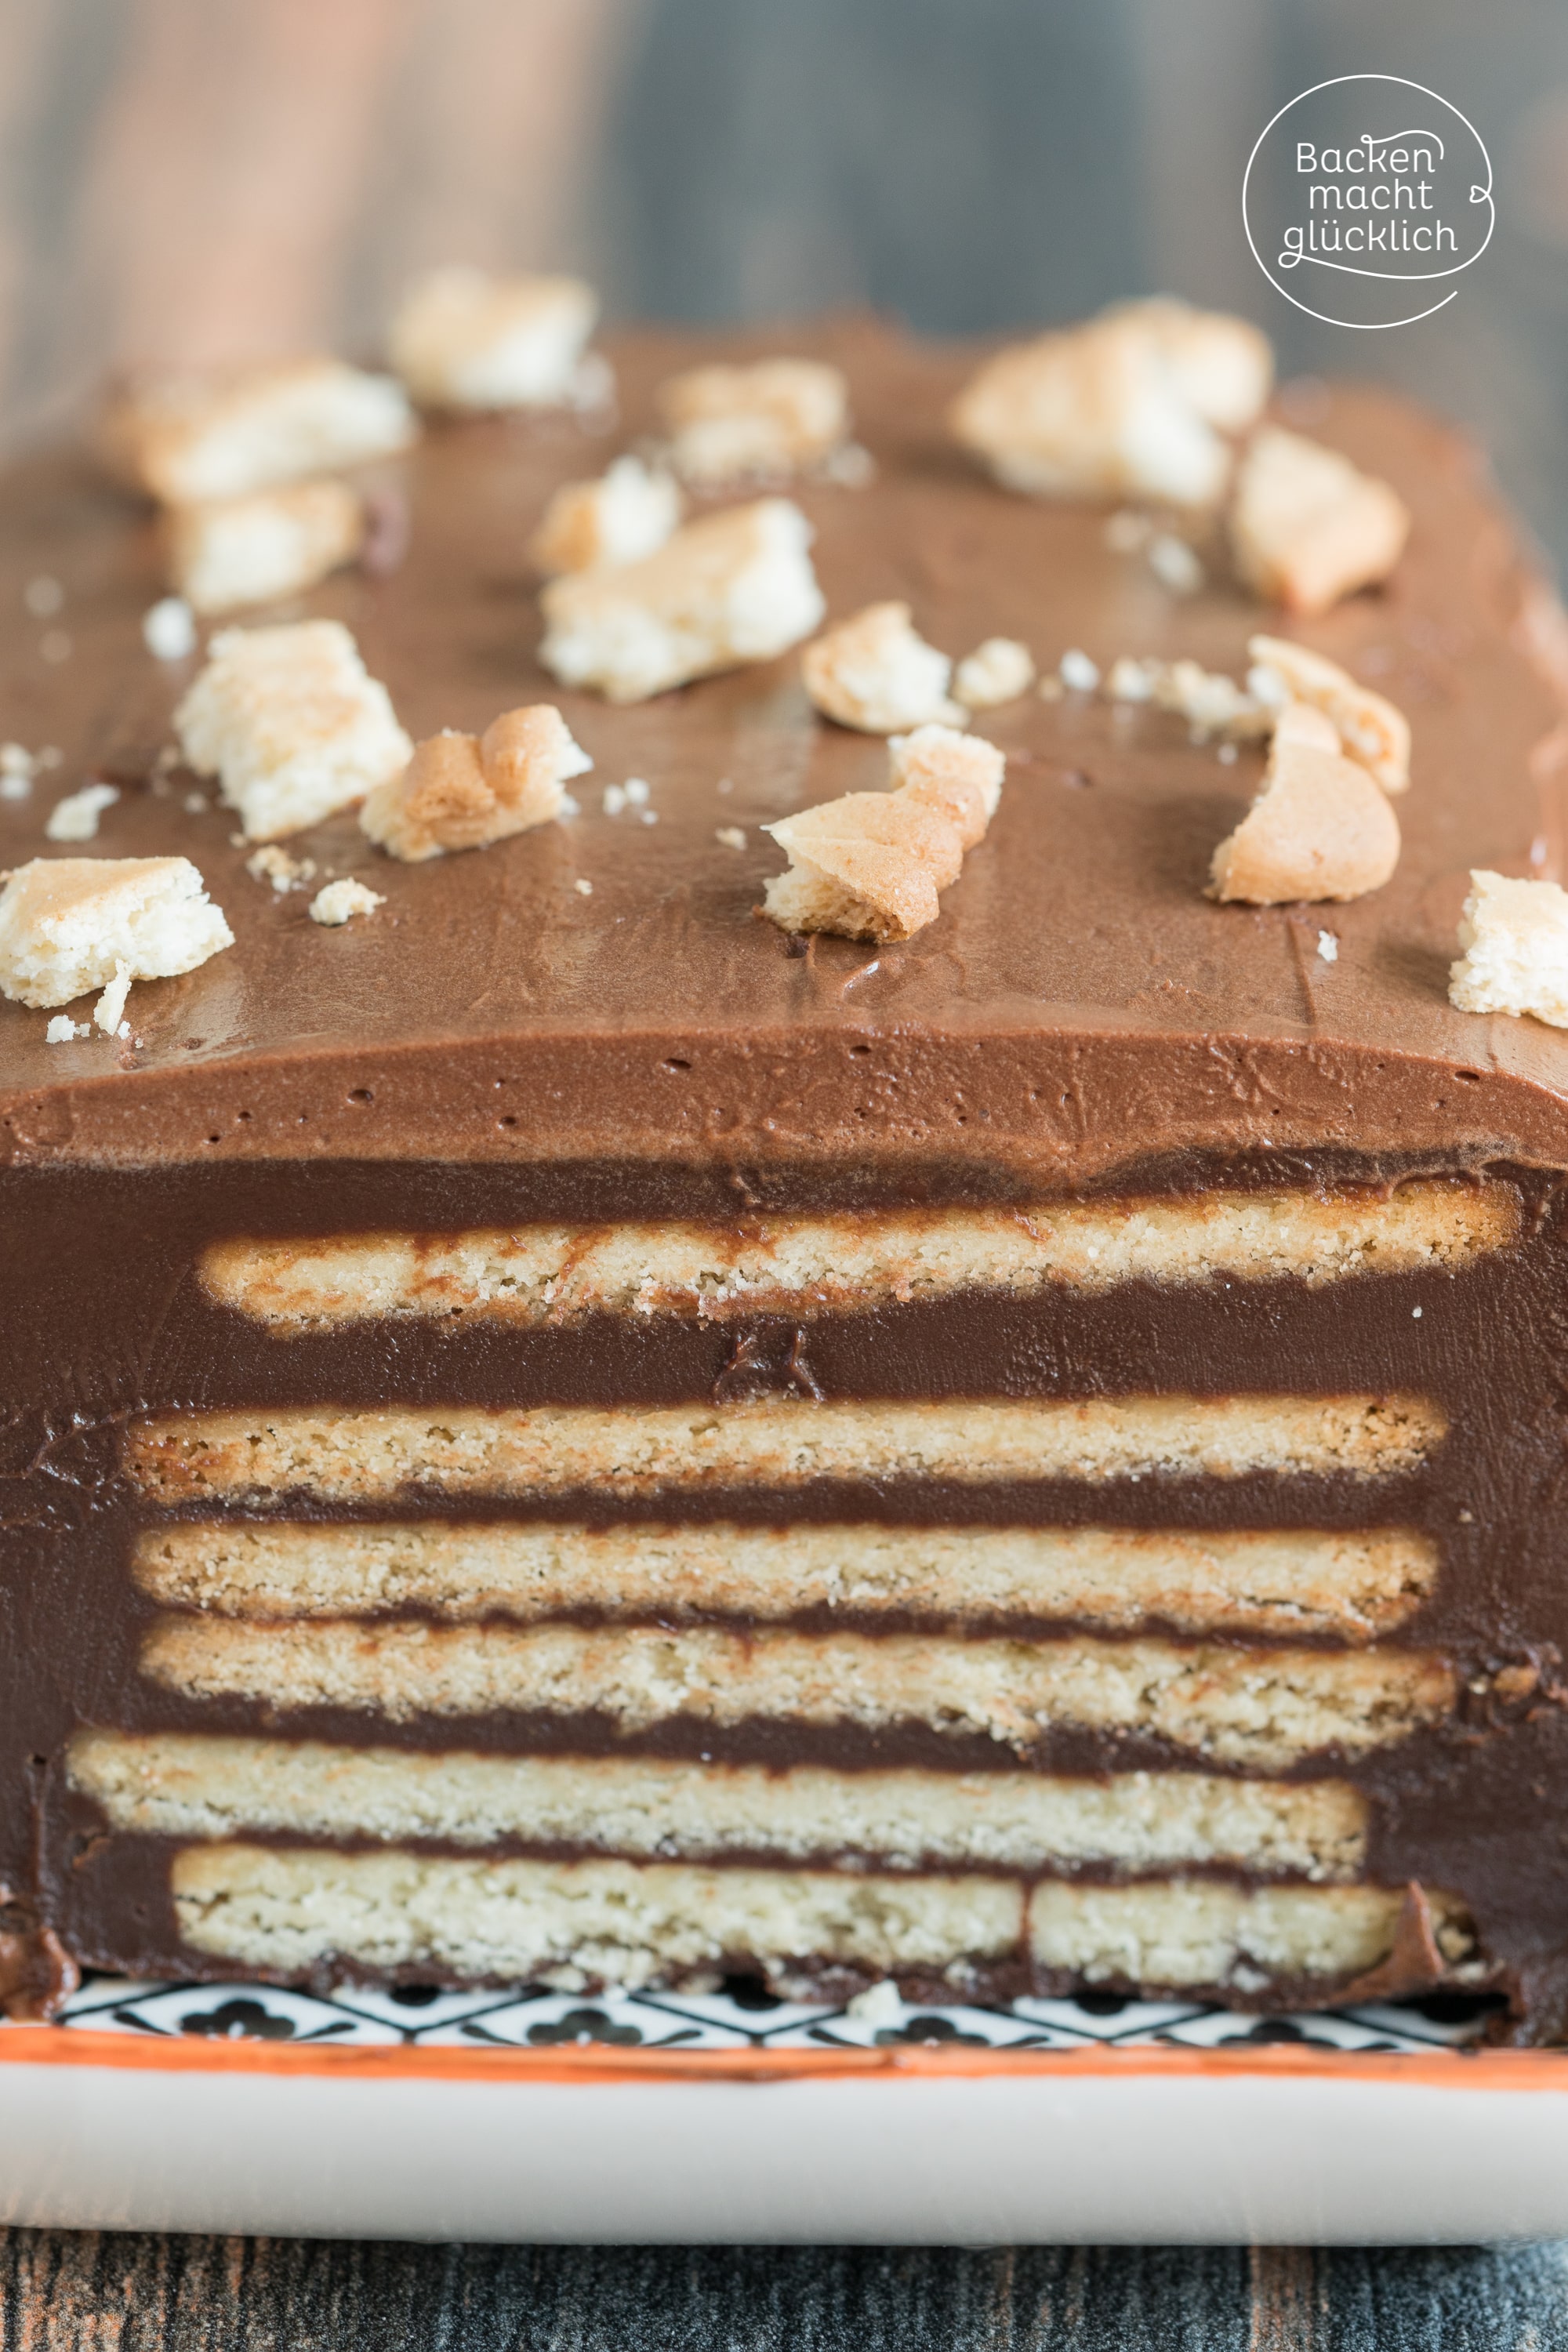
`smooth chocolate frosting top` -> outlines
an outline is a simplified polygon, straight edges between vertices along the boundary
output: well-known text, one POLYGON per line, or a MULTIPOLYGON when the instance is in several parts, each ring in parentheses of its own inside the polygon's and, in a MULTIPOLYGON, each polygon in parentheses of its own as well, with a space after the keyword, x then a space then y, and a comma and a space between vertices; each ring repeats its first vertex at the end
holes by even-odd
MULTIPOLYGON (((814 716, 793 654, 622 709, 556 686, 536 661, 541 619, 523 547, 552 487, 601 467, 655 423, 654 387, 677 365, 762 344, 647 333, 611 346, 621 389, 616 420, 497 419, 436 425, 400 469, 412 513, 409 556, 384 579, 348 573, 256 620, 332 614, 347 623, 415 738, 547 698, 595 761, 577 816, 491 848, 407 867, 371 848, 351 814, 293 838, 288 848, 385 894, 378 914, 331 930, 247 873, 232 811, 184 808, 195 780, 152 773, 197 660, 162 665, 142 646, 140 616, 161 592, 153 521, 75 455, 41 455, 0 487, 0 608, 11 612, 3 732, 66 755, 21 803, 0 803, 0 856, 186 854, 199 866, 237 942, 193 974, 132 989, 133 1043, 44 1044, 46 1013, 0 1003, 0 1130, 8 1164, 163 1166, 265 1159, 820 1167, 849 1158, 884 1175, 975 1158, 1043 1190, 1100 1181, 1161 1154, 1333 1147, 1360 1154, 1568 1166, 1568 1038, 1532 1021, 1459 1014, 1445 995, 1468 868, 1555 874, 1560 841, 1550 605, 1468 442, 1404 403, 1373 391, 1295 387, 1280 413, 1396 485, 1415 513, 1410 547, 1389 587, 1290 630, 1398 701, 1414 723, 1414 785, 1398 805, 1405 853, 1389 886, 1355 905, 1247 909, 1203 898, 1209 856, 1258 783, 1256 749, 1226 766, 1175 718, 1082 697, 1023 699, 976 721, 1010 756, 1001 810, 930 928, 904 945, 790 941, 752 911, 783 856, 756 827, 806 804, 887 782, 886 747, 814 716), (98 772, 121 786, 90 848, 52 851, 42 828, 52 802, 98 772), (658 823, 602 813, 604 785, 646 778, 658 823), (25 583, 41 572, 63 582, 66 607, 48 622, 23 621, 25 583), (69 655, 47 661, 45 635, 64 631, 69 655)), ((1104 509, 1037 502, 994 487, 947 437, 943 409, 975 362, 854 320, 771 340, 838 360, 878 476, 866 488, 800 485, 830 617, 903 596, 923 635, 956 657, 994 633, 1024 638, 1046 668, 1076 646, 1104 667, 1120 655, 1189 656, 1240 677, 1248 634, 1281 622, 1223 580, 1184 600, 1106 541, 1104 509)))

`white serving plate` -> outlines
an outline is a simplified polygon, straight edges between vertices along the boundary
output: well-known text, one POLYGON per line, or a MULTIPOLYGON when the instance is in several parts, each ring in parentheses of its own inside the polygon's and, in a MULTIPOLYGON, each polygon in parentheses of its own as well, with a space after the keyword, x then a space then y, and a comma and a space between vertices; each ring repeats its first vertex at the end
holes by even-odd
POLYGON ((1008 2012, 904 2008, 880 2015, 708 1997, 341 1993, 331 2000, 253 1986, 139 1985, 97 1978, 55 2025, 0 2027, 0 2223, 295 2235, 626 2242, 1445 2242, 1568 2234, 1568 2053, 1467 2049, 1474 2029, 1402 2006, 1264 2021, 1200 2005, 1022 2001, 1008 2012))

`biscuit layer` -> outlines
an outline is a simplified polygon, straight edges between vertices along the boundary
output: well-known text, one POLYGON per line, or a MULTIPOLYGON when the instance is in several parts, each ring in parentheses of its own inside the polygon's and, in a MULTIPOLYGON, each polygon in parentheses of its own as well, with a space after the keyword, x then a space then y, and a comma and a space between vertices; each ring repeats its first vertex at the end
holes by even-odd
POLYGON ((1518 1238, 1518 1198, 1504 1186, 1415 1181, 1390 1194, 1222 1192, 1163 1201, 770 1218, 751 1223, 639 1223, 595 1227, 533 1226, 446 1235, 385 1233, 315 1239, 242 1240, 211 1244, 201 1258, 200 1279, 213 1299, 291 1333, 366 1318, 472 1316, 552 1325, 592 1312, 707 1317, 848 1310, 981 1288, 1025 1295, 1058 1285, 1099 1291, 1130 1280, 1186 1285, 1216 1279, 1297 1279, 1316 1286, 1356 1275, 1458 1267, 1518 1238))
POLYGON ((1083 1622, 1108 1630, 1134 1630, 1152 1618, 1185 1631, 1329 1635, 1361 1643, 1397 1628, 1430 1594, 1436 1577, 1437 1547, 1414 1529, 1161 1532, 1104 1528, 907 1528, 858 1524, 759 1528, 720 1521, 679 1526, 635 1523, 595 1528, 573 1523, 243 1524, 216 1520, 147 1528, 136 1539, 132 1573, 141 1591, 163 1603, 257 1621, 314 1616, 344 1617, 415 1608, 448 1620, 500 1616, 524 1620, 588 1609, 608 1615, 731 1615, 776 1621, 813 1608, 960 1619, 1016 1616, 1083 1622))
POLYGON ((68 1756, 71 1786, 98 1801, 115 1830, 185 1840, 226 1840, 258 1831, 316 1838, 486 1845, 503 1841, 664 1859, 717 1859, 730 1853, 812 1862, 828 1854, 903 1870, 924 1864, 1040 1870, 1100 1866, 1144 1872, 1207 1864, 1329 1883, 1352 1880, 1365 1864, 1367 1801, 1344 1781, 1268 1782, 1181 1771, 1070 1778, 1020 1772, 948 1774, 917 1770, 846 1772, 803 1766, 786 1770, 644 1758, 505 1757, 460 1751, 438 1754, 263 1738, 86 1731, 77 1734, 68 1756))
MULTIPOLYGON (((1232 1984, 1237 1990, 1257 1991, 1270 1978, 1343 1978, 1371 1970, 1390 1955, 1405 1898, 1402 1890, 1371 1886, 1245 1888, 1218 1880, 1176 1880, 1126 1885, 1047 1882, 1035 1886, 1028 1904, 1028 1944, 1041 1968, 1070 1972, 1089 1981, 1173 1988, 1232 1984)), ((1460 1903, 1449 1895, 1428 1895, 1435 1942, 1448 1964, 1461 1964, 1474 1953, 1474 1937, 1460 1903)))
POLYGON ((1415 1469, 1447 1433, 1442 1406, 1420 1396, 1154 1396, 1091 1400, 786 1402, 647 1409, 548 1406, 524 1410, 394 1407, 362 1412, 322 1408, 182 1412, 151 1417, 128 1431, 124 1463, 133 1485, 168 1502, 310 1492, 335 1500, 370 1503, 432 1487, 450 1495, 525 1496, 584 1486, 631 1496, 674 1486, 794 1486, 809 1480, 942 1477, 965 1482, 1137 1477, 1157 1473, 1229 1478, 1251 1472, 1392 1474, 1415 1469))
POLYGON ((605 1716, 628 1735, 681 1717, 722 1727, 761 1720, 877 1729, 917 1722, 944 1734, 984 1736, 1024 1751, 1054 1728, 1145 1734, 1224 1764, 1274 1770, 1328 1748, 1358 1757, 1445 1718, 1456 1704, 1455 1673, 1441 1658, 1420 1651, 1277 1649, 1147 1641, 954 1639, 916 1634, 808 1634, 773 1627, 743 1633, 718 1628, 435 1625, 424 1621, 321 1621, 268 1625, 182 1614, 159 1618, 142 1641, 142 1668, 151 1678, 195 1700, 238 1696, 282 1706, 361 1709, 394 1719, 517 1713, 605 1716))

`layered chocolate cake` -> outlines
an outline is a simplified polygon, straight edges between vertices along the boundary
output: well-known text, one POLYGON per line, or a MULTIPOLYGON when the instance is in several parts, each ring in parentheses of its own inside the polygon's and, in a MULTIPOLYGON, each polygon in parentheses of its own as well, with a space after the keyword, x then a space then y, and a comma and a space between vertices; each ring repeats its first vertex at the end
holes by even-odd
MULTIPOLYGON (((245 627, 342 623, 282 645, 202 647, 163 605, 158 524, 84 456, 44 454, 0 488, 7 641, 0 829, 19 929, 66 956, 91 929, 100 861, 206 912, 190 970, 112 950, 68 1013, 13 940, 0 1045, 6 1282, 0 1675, 0 1959, 14 2006, 46 2005, 77 1967, 286 1980, 711 1982, 729 1973, 840 1991, 889 1976, 926 2000, 1102 1988, 1299 2005, 1450 1985, 1504 1992, 1526 2037, 1568 2025, 1568 1041, 1538 1021, 1455 1009, 1446 991, 1471 870, 1552 877, 1563 847, 1550 607, 1468 444, 1383 393, 1288 389, 1271 423, 1386 488, 1380 585, 1352 594, 1361 557, 1237 565, 1113 452, 1086 496, 1050 453, 987 471, 973 355, 851 321, 765 347, 837 366, 848 394, 792 468, 758 428, 728 489, 710 406, 669 381, 764 346, 647 334, 610 343, 618 401, 439 416, 354 494, 383 556, 242 616, 245 627), (1358 685, 1411 721, 1410 785, 1375 883, 1233 889, 1247 805, 1292 739, 1247 682, 1267 634, 1325 656, 1345 709, 1302 726, 1303 759, 1346 766, 1358 685), (353 745, 336 768, 268 736, 300 645, 315 712, 353 707, 353 745), (899 716, 989 750, 932 786, 899 716), (705 437, 680 527, 647 436, 705 437), (549 774, 507 794, 539 746, 491 723, 552 706, 549 774), (547 516, 563 578, 542 593, 527 549, 547 516), (805 637, 889 605, 847 647, 805 637)), ((255 514, 204 522, 209 583, 243 569, 255 514)), ((1242 416, 1212 418, 1223 473, 1242 416)))

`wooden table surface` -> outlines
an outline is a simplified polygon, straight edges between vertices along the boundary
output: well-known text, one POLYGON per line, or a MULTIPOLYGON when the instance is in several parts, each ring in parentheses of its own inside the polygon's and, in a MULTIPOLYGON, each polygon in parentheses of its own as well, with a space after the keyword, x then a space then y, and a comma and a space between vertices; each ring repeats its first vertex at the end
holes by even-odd
POLYGON ((1568 2346, 1568 2247, 1422 2250, 1032 2248, 1016 2250, 443 2246, 75 2233, 0 2230, 0 2352, 1556 2352, 1568 2346))

